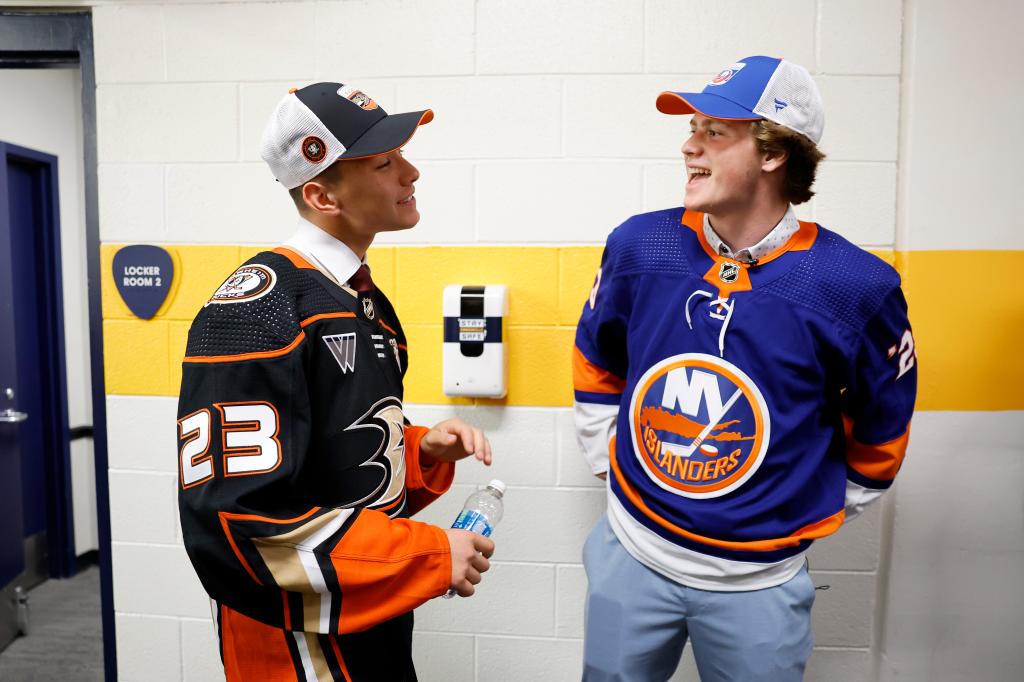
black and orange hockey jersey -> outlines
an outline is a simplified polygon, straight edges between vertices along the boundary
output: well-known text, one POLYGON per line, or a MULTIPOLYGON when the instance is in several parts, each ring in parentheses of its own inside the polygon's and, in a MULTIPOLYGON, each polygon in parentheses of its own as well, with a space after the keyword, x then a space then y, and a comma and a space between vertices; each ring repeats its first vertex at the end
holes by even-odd
POLYGON ((181 527, 187 552, 205 589, 218 604, 222 651, 229 679, 415 679, 410 670, 411 610, 449 588, 451 564, 449 543, 442 529, 407 518, 449 488, 455 465, 421 459, 418 443, 427 429, 409 426, 404 417, 402 380, 407 366, 406 340, 392 305, 379 290, 363 296, 336 283, 294 251, 283 247, 256 255, 229 277, 197 316, 189 332, 178 412, 181 527))

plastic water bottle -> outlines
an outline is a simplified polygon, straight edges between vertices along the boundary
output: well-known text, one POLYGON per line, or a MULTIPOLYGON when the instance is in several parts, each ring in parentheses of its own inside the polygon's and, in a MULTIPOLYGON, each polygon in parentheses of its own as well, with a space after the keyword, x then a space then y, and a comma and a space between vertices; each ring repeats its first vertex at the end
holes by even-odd
MULTIPOLYGON (((488 537, 492 534, 494 528, 501 519, 503 514, 503 503, 502 499, 506 489, 505 484, 500 480, 495 479, 490 481, 486 487, 471 494, 467 499, 462 509, 451 528, 466 530, 488 537)), ((449 599, 458 594, 454 588, 450 588, 443 598, 449 599)))

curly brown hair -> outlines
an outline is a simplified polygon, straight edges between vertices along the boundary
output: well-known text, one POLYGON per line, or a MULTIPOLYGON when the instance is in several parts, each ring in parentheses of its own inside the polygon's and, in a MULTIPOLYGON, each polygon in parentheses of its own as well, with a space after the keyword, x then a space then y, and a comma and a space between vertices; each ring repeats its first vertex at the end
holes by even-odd
POLYGON ((818 165, 825 156, 812 141, 803 135, 789 128, 765 119, 758 119, 750 124, 759 152, 766 154, 779 154, 784 152, 788 154, 784 170, 785 174, 782 188, 785 200, 793 204, 802 204, 814 196, 812 189, 818 165))

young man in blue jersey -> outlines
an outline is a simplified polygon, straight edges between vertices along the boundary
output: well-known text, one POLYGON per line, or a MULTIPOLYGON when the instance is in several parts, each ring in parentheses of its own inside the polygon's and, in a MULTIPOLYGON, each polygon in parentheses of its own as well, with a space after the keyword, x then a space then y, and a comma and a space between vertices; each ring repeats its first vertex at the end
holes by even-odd
POLYGON ((585 631, 584 680, 667 680, 677 667, 685 643, 690 640, 701 680, 800 681, 812 648, 810 612, 815 595, 804 557, 813 540, 831 534, 889 488, 904 458, 916 388, 914 345, 898 275, 890 266, 822 226, 797 220, 791 207, 811 198, 823 125, 823 107, 817 87, 807 70, 783 60, 755 55, 722 70, 700 93, 664 92, 656 103, 662 113, 693 116, 682 150, 687 172, 685 207, 633 216, 609 235, 596 280, 579 322, 574 357, 575 412, 579 441, 593 472, 608 481, 608 512, 588 537, 583 554, 589 582, 585 631))

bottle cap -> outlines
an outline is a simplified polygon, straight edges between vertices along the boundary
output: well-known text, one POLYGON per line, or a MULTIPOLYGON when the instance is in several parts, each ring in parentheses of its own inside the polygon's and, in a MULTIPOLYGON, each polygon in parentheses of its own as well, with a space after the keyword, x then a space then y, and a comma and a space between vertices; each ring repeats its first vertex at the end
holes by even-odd
POLYGON ((493 479, 488 483, 488 487, 492 488, 498 491, 503 496, 506 490, 506 486, 504 482, 497 479, 493 479))

